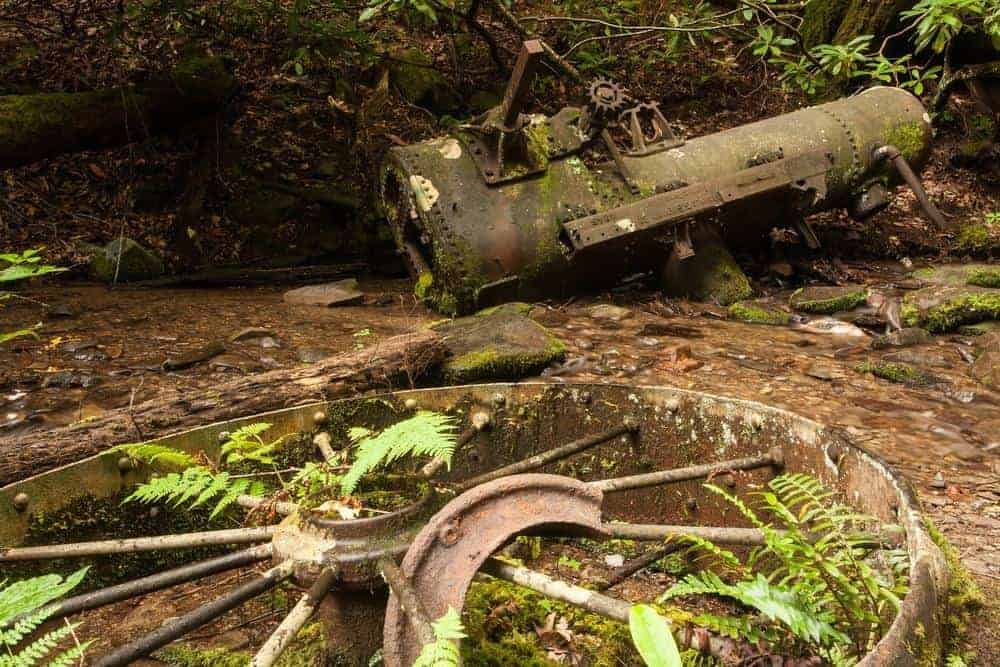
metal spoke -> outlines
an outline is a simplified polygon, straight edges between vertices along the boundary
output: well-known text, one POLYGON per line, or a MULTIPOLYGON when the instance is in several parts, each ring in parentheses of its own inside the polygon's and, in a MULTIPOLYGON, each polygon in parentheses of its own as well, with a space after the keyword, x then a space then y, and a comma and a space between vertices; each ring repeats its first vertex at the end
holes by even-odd
POLYGON ((19 561, 38 559, 93 556, 179 549, 188 549, 209 546, 262 542, 271 540, 277 526, 269 526, 211 531, 137 538, 41 546, 0 549, 0 562, 19 561))
POLYGON ((251 581, 236 588, 211 602, 165 624, 155 631, 119 648, 95 662, 93 667, 117 667, 126 665, 139 658, 146 656, 179 638, 188 632, 203 626, 251 599, 273 588, 293 574, 293 562, 288 560, 263 573, 251 581))
POLYGON ((279 658, 314 612, 334 582, 336 575, 333 570, 327 569, 322 572, 307 592, 283 620, 256 654, 251 663, 251 667, 271 667, 279 658))
POLYGON ((241 495, 237 497, 236 503, 245 508, 255 510, 262 509, 273 508, 276 513, 284 515, 289 515, 298 511, 299 505, 295 503, 284 501, 279 501, 275 502, 268 499, 256 496, 245 495, 241 495))
MULTIPOLYGON (((270 558, 272 554, 272 545, 262 545, 253 548, 212 559, 201 561, 131 581, 65 599, 46 606, 42 609, 53 617, 68 616, 79 612, 96 608, 198 579, 214 574, 259 562, 270 558)), ((14 618, 8 625, 15 623, 18 619, 14 618)))
POLYGON ((700 526, 621 523, 603 523, 602 531, 614 538, 648 541, 660 541, 687 535, 701 538, 719 544, 759 546, 764 544, 764 533, 758 529, 746 528, 700 526))
POLYGON ((434 642, 435 638, 428 615, 417 594, 409 583, 406 577, 393 560, 386 558, 379 561, 379 567, 392 592, 400 601, 412 628, 416 632, 421 644, 425 645, 434 642))
POLYGON ((599 586, 598 590, 608 590, 667 556, 688 546, 679 541, 669 543, 635 558, 614 569, 608 579, 599 586))
POLYGON ((734 459, 717 463, 698 465, 591 482, 591 485, 606 493, 660 485, 703 478, 719 473, 782 465, 783 457, 780 448, 774 448, 767 455, 734 459))
POLYGON ((526 472, 540 468, 552 462, 586 450, 620 436, 637 432, 639 426, 638 421, 633 418, 626 418, 622 424, 597 434, 585 437, 538 454, 465 481, 458 486, 459 493, 479 485, 502 477, 526 472))

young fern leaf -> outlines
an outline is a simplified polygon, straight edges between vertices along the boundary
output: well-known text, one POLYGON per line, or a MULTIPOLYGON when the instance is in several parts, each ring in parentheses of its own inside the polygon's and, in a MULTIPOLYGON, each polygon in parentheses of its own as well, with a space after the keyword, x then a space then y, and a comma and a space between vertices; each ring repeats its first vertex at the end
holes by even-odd
POLYGON ((186 468, 197 464, 194 457, 180 450, 161 445, 146 443, 136 443, 119 445, 111 450, 121 452, 132 458, 151 465, 157 463, 179 468, 186 468))
POLYGON ((280 438, 269 443, 265 442, 260 436, 271 427, 270 423, 258 422, 242 427, 230 434, 229 438, 221 447, 220 452, 223 460, 229 463, 235 463, 243 461, 253 461, 258 463, 269 464, 273 463, 271 455, 284 438, 280 438))
POLYGON ((455 447, 454 418, 443 414, 427 411, 421 411, 412 417, 391 426, 374 435, 366 429, 352 429, 352 435, 361 436, 357 443, 355 460, 350 469, 340 480, 342 493, 347 496, 353 494, 361 477, 381 467, 386 466, 406 456, 442 457, 449 466, 455 447))
POLYGON ((61 641, 71 635, 76 625, 67 625, 47 632, 19 649, 18 646, 52 616, 55 610, 43 610, 44 606, 67 593, 80 583, 87 571, 86 567, 63 579, 60 575, 51 574, 20 581, 5 587, 0 581, 0 628, 6 628, 0 632, 0 667, 31 667, 42 664, 55 665, 68 665, 79 660, 88 644, 80 645, 55 655, 51 655, 61 641))
POLYGON ((146 504, 166 502, 176 507, 188 503, 188 510, 200 506, 211 500, 215 500, 215 505, 209 517, 214 518, 235 502, 240 495, 263 495, 264 486, 259 482, 244 478, 232 479, 227 472, 214 473, 203 467, 197 466, 187 469, 182 473, 172 473, 152 479, 148 482, 139 486, 123 502, 140 502, 146 504))
POLYGON ((448 610, 442 617, 431 623, 435 638, 435 641, 423 646, 420 653, 414 662, 412 667, 458 667, 461 663, 458 642, 466 636, 459 613, 450 606, 448 610))

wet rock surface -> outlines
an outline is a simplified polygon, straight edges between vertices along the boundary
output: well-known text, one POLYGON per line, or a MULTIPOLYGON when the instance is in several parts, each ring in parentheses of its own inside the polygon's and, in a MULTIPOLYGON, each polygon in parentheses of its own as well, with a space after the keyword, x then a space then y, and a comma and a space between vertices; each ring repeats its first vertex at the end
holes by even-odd
POLYGON ((165 268, 160 258, 131 239, 125 237, 111 241, 103 247, 90 247, 90 274, 96 280, 107 283, 139 281, 158 278, 164 274, 165 268))
POLYGON ((841 311, 848 311, 866 302, 869 293, 868 289, 862 286, 811 286, 797 289, 789 298, 789 305, 795 310, 808 313, 831 314, 841 311))
POLYGON ((356 279, 350 278, 325 284, 307 286, 288 291, 284 294, 283 299, 286 303, 297 305, 319 306, 324 307, 355 305, 361 303, 365 296, 358 289, 358 283, 356 279))

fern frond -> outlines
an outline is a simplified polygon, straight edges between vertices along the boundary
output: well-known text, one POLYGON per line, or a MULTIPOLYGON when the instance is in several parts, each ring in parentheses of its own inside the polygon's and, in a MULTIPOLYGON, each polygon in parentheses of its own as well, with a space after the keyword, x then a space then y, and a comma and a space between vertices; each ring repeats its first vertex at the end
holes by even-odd
POLYGON ((196 460, 192 455, 177 449, 161 445, 149 443, 121 444, 111 450, 121 452, 132 458, 151 465, 156 463, 178 468, 186 468, 196 464, 196 460))
POLYGON ((87 645, 81 645, 54 656, 49 655, 72 633, 77 626, 69 624, 46 633, 19 649, 17 647, 55 613, 55 608, 44 609, 47 604, 64 595, 78 585, 86 574, 88 568, 84 568, 64 579, 55 573, 25 580, 0 588, 0 663, 0 667, 33 667, 44 663, 58 667, 71 664, 81 659, 87 645))
POLYGON ((204 467, 196 466, 186 469, 183 473, 172 473, 151 479, 146 483, 139 485, 123 502, 141 502, 146 504, 164 502, 169 503, 176 507, 187 504, 188 509, 204 505, 211 500, 215 500, 216 504, 209 518, 214 518, 236 501, 239 496, 253 491, 252 495, 262 495, 263 485, 245 478, 232 479, 227 472, 214 473, 204 467))
POLYGON ((412 667, 458 667, 461 663, 458 641, 466 637, 460 616, 452 606, 442 617, 431 623, 435 638, 435 641, 423 646, 420 653, 414 662, 412 667))
POLYGON ((84 567, 65 578, 56 574, 45 575, 13 583, 0 590, 0 628, 7 626, 13 619, 31 613, 63 595, 78 585, 86 575, 89 568, 84 567))
POLYGON ((730 570, 739 572, 743 572, 745 569, 739 558, 731 551, 723 548, 708 540, 695 535, 681 535, 677 539, 688 543, 691 545, 688 550, 689 553, 698 552, 713 558, 730 570))
MULTIPOLYGON (((369 432, 358 441, 355 460, 351 467, 341 480, 341 490, 346 496, 355 492, 358 483, 363 476, 379 468, 390 464, 406 456, 417 456, 440 457, 449 465, 455 448, 454 417, 429 411, 421 411, 412 417, 397 423, 374 435, 369 432)), ((352 430, 356 435, 362 432, 352 430)))
POLYGON ((228 463, 236 463, 244 461, 252 461, 265 464, 273 463, 271 455, 284 438, 282 437, 269 443, 264 441, 261 436, 265 432, 272 427, 270 423, 260 422, 244 426, 230 434, 228 439, 220 448, 222 459, 228 463))

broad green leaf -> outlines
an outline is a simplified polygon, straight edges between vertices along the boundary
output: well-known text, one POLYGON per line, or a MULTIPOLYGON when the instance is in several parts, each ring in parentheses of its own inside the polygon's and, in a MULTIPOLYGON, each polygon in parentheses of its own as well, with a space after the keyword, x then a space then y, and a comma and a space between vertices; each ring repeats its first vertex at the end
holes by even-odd
POLYGON ((629 627, 634 644, 648 667, 682 667, 681 656, 666 619, 659 615, 654 608, 648 605, 639 604, 632 606, 629 612, 629 627))

